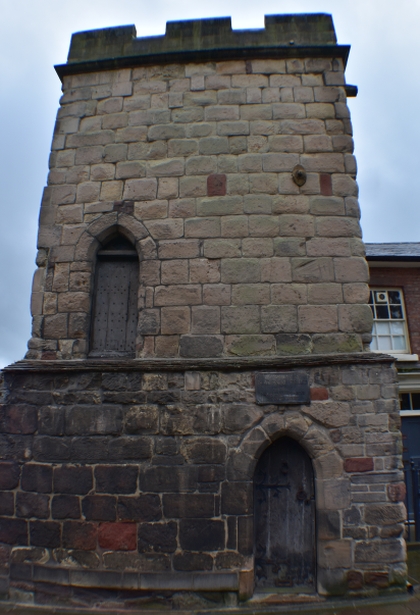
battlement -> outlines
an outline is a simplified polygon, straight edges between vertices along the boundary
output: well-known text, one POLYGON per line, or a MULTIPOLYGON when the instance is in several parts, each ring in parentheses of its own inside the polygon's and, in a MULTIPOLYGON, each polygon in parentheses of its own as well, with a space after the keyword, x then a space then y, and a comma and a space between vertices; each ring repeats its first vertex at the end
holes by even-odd
POLYGON ((105 69, 122 67, 142 63, 191 61, 192 54, 195 61, 242 58, 252 52, 253 57, 305 57, 330 55, 334 47, 334 57, 341 57, 346 62, 350 46, 338 46, 331 14, 313 14, 275 15, 265 16, 265 29, 233 30, 230 17, 190 20, 167 22, 165 35, 137 38, 135 25, 131 25, 80 32, 73 34, 67 64, 55 67, 61 78, 65 75, 92 69, 94 62, 96 70, 101 67, 105 69))

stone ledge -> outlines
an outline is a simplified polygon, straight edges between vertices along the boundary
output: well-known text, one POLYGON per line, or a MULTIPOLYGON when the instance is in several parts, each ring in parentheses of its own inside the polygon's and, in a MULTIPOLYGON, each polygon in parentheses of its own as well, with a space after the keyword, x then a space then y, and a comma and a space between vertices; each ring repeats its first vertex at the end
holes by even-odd
POLYGON ((394 357, 384 354, 366 352, 366 353, 329 354, 281 357, 253 357, 245 358, 185 359, 181 358, 159 359, 87 359, 65 361, 61 360, 22 360, 4 368, 3 371, 7 373, 20 372, 68 372, 91 371, 143 371, 148 372, 161 371, 165 372, 182 371, 208 371, 217 370, 222 371, 262 369, 281 369, 295 367, 313 367, 325 365, 341 365, 350 364, 365 365, 383 363, 391 363, 395 361, 394 357))
POLYGON ((68 586, 91 588, 123 589, 128 590, 207 591, 237 591, 239 586, 238 572, 204 572, 154 573, 120 572, 105 570, 67 569, 53 567, 34 565, 32 573, 33 580, 68 586))

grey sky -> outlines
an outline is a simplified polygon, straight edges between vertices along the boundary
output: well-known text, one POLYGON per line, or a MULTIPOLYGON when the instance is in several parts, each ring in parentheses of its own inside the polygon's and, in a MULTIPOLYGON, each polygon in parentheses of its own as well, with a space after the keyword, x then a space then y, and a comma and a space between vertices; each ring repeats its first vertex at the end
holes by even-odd
POLYGON ((37 220, 40 200, 47 173, 50 144, 60 93, 60 83, 52 65, 65 62, 72 32, 119 25, 136 24, 138 37, 164 33, 166 21, 217 16, 231 16, 234 28, 263 28, 265 14, 304 12, 327 12, 332 14, 339 43, 352 45, 346 74, 348 83, 359 85, 359 97, 350 100, 358 163, 362 224, 365 241, 420 241, 420 209, 417 191, 418 162, 420 81, 417 61, 420 56, 420 0, 259 0, 176 0, 27 0, 1 0, 2 16, 0 27, 0 50, 2 145, 0 154, 1 198, 0 250, 3 264, 0 277, 0 367, 23 358, 30 333, 29 300, 31 280, 35 265, 37 220))

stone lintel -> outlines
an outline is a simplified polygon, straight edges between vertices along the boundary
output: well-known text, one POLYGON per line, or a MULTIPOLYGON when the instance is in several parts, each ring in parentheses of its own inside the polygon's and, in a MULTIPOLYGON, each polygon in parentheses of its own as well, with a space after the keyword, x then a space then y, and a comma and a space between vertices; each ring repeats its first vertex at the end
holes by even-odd
POLYGON ((383 363, 391 363, 396 360, 388 355, 376 353, 360 353, 334 354, 322 354, 303 356, 275 357, 260 357, 200 359, 169 358, 159 359, 93 359, 65 361, 61 360, 22 360, 4 368, 4 372, 8 373, 19 372, 68 372, 91 371, 139 371, 152 372, 156 371, 175 372, 186 370, 191 371, 241 371, 257 369, 281 369, 299 367, 313 367, 325 365, 343 365, 350 364, 365 365, 383 363))

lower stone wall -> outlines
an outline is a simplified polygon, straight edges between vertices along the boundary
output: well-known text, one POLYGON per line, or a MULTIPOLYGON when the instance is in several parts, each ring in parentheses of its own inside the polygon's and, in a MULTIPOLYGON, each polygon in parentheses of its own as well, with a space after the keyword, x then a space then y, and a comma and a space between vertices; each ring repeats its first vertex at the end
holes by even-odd
POLYGON ((317 523, 317 591, 324 595, 366 594, 394 587, 404 588, 406 574, 404 532, 405 509, 396 378, 390 359, 366 353, 333 358, 321 356, 304 359, 202 362, 82 362, 78 364, 22 362, 5 370, 0 442, 0 594, 14 601, 85 603, 115 601, 135 604, 151 595, 176 603, 181 592, 223 597, 229 604, 254 593, 253 477, 256 464, 264 450, 279 437, 286 436, 296 439, 311 457, 315 476, 317 523), (307 373, 312 401, 306 405, 257 405, 255 394, 255 374, 259 371, 298 371, 307 373))

